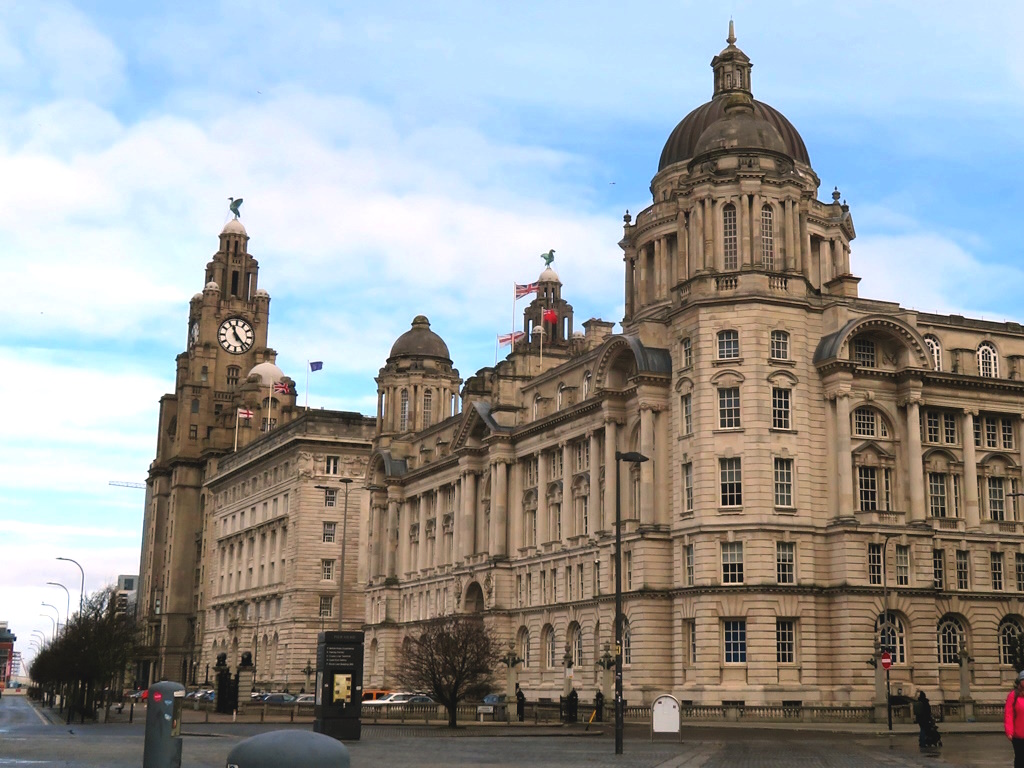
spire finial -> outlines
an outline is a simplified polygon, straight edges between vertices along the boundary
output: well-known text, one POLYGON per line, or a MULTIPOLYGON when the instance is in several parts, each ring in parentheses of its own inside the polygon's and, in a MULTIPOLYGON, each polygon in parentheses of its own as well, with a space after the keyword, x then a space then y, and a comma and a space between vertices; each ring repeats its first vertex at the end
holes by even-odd
POLYGON ((735 45, 736 39, 734 29, 734 22, 732 18, 730 18, 729 25, 729 34, 727 38, 727 43, 730 45, 735 45))

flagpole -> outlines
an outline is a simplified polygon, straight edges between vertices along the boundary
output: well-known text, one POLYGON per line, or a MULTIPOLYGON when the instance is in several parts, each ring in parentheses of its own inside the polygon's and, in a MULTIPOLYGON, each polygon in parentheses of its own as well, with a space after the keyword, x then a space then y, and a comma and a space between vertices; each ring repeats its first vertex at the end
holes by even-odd
MULTIPOLYGON (((517 284, 513 281, 513 301, 511 321, 511 331, 514 333, 516 329, 515 325, 516 319, 517 286, 517 284)), ((515 342, 513 338, 512 346, 514 351, 515 342)))
POLYGON ((307 359, 306 374, 305 399, 305 410, 308 411, 308 401, 309 383, 310 365, 310 361, 307 359))
POLYGON ((271 426, 272 403, 273 387, 273 381, 272 378, 268 388, 268 402, 266 424, 266 433, 269 433, 271 426))
POLYGON ((236 406, 236 418, 234 440, 234 449, 233 447, 234 452, 237 452, 238 432, 239 416, 239 412, 236 406))
POLYGON ((496 335, 495 356, 495 368, 497 365, 498 359, 499 343, 500 339, 499 341, 498 335, 496 335))

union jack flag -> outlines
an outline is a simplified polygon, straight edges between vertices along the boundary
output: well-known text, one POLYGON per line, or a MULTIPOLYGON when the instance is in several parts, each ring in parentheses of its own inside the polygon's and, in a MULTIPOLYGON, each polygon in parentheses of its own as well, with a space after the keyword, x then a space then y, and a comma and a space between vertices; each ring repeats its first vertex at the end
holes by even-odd
POLYGON ((273 384, 273 391, 277 393, 290 394, 290 388, 288 384, 282 382, 278 382, 273 384))
POLYGON ((517 299, 522 298, 532 293, 536 293, 538 289, 538 283, 536 282, 526 284, 515 284, 515 298, 517 299))

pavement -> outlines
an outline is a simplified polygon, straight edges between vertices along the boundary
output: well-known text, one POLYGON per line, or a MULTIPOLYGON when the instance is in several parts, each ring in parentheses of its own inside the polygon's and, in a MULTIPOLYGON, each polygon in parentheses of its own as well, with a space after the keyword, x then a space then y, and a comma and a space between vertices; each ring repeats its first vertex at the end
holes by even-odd
MULTIPOLYGON (((896 724, 891 735, 884 725, 856 723, 713 723, 685 724, 681 734, 658 734, 652 739, 648 724, 626 723, 623 755, 614 755, 613 727, 608 723, 591 725, 466 723, 453 731, 438 721, 434 722, 364 724, 360 741, 347 743, 353 767, 414 765, 418 768, 459 768, 466 766, 581 768, 585 766, 614 766, 618 768, 789 768, 806 765, 822 768, 901 767, 924 768, 992 768, 1011 764, 1012 751, 997 722, 940 724, 945 743, 942 749, 919 750, 916 726, 896 724)), ((144 741, 144 708, 136 708, 134 722, 64 725, 57 712, 27 701, 9 702, 6 695, 0 703, 0 766, 83 768, 139 768, 144 741)), ((268 731, 284 729, 311 730, 311 722, 232 722, 229 716, 217 716, 226 719, 208 722, 186 718, 183 725, 183 768, 224 768, 229 750, 248 737, 268 731)), ((186 710, 187 714, 201 716, 205 713, 186 710)))

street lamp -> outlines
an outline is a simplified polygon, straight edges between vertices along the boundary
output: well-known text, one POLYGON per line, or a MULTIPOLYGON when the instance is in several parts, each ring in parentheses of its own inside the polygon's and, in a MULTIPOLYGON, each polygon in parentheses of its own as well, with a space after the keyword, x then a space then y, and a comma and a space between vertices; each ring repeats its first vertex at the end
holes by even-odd
POLYGON ((49 581, 51 582, 46 582, 47 585, 52 585, 61 587, 65 591, 67 600, 66 623, 70 621, 70 595, 68 590, 64 584, 56 582, 49 581))
POLYGON ((55 606, 44 601, 41 605, 51 608, 55 611, 56 617, 56 624, 58 631, 61 625, 59 613, 59 609, 55 606))
MULTIPOLYGON (((887 549, 888 541, 899 534, 889 534, 884 537, 882 553, 883 610, 884 610, 884 618, 880 628, 884 631, 886 639, 890 636, 887 630, 891 623, 889 608, 887 574, 887 549)), ((890 670, 885 668, 886 678, 887 714, 888 730, 892 732, 892 712, 890 678, 890 670)))
POLYGON ((629 463, 638 464, 648 461, 648 457, 638 452, 625 452, 615 451, 615 525, 615 618, 614 622, 616 646, 615 657, 615 754, 623 754, 624 714, 622 668, 622 594, 621 571, 622 548, 621 539, 621 504, 620 481, 620 462, 625 461, 629 463))
POLYGON ((80 564, 74 559, 63 557, 56 557, 57 560, 72 562, 78 567, 81 573, 80 605, 80 613, 82 612, 84 605, 84 570, 80 564))
POLYGON ((42 612, 38 615, 45 616, 53 622, 53 630, 52 635, 54 639, 56 635, 56 627, 57 623, 53 617, 47 613, 42 612))
MULTIPOLYGON (((340 559, 339 590, 338 630, 343 632, 345 587, 347 532, 349 487, 353 482, 352 478, 342 477, 338 480, 344 485, 343 520, 341 536, 341 552, 340 559)), ((332 486, 316 485, 315 488, 323 490, 330 490, 332 486)))

